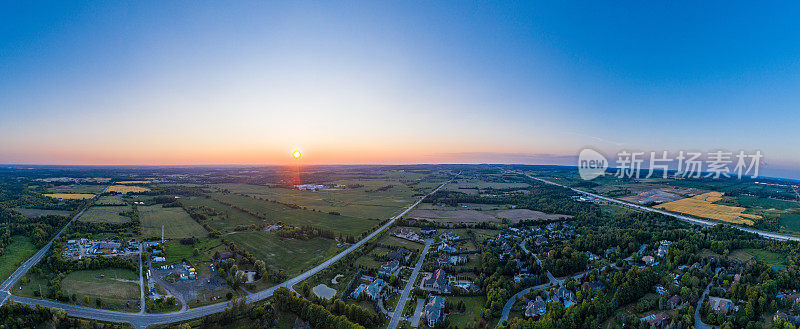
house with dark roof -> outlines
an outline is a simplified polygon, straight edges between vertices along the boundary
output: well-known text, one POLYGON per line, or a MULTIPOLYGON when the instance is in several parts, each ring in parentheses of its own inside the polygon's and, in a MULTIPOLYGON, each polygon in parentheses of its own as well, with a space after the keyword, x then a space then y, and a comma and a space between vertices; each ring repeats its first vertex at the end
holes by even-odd
POLYGON ((399 261, 395 260, 391 260, 383 265, 379 268, 378 273, 380 276, 389 277, 392 275, 396 274, 399 269, 400 265, 399 261))
POLYGON ((447 275, 443 269, 437 269, 435 273, 424 278, 421 283, 421 288, 427 290, 436 291, 442 293, 451 293, 451 288, 449 284, 447 275))
POLYGON ((445 298, 441 296, 433 296, 427 304, 425 305, 422 316, 424 317, 426 322, 429 327, 434 327, 445 319, 445 314, 444 310, 445 306, 445 298))
POLYGON ((659 312, 661 313, 654 314, 641 318, 640 320, 649 324, 651 328, 663 328, 667 326, 670 322, 670 317, 664 312, 659 312))
POLYGON ((670 309, 675 309, 680 307, 682 303, 682 299, 680 295, 673 295, 667 302, 667 308, 670 309))
POLYGON ((396 260, 402 262, 406 260, 408 260, 407 259, 411 253, 408 249, 402 247, 395 251, 387 255, 390 260, 396 260))
POLYGON ((534 301, 528 301, 525 310, 525 316, 528 317, 540 316, 545 314, 547 310, 547 303, 538 295, 534 301))

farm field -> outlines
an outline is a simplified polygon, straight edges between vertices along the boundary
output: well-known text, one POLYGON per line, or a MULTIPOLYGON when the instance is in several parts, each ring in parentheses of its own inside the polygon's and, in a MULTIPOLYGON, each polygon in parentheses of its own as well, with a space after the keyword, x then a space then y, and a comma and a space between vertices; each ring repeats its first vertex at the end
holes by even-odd
POLYGON ((126 212, 131 210, 131 208, 127 206, 92 206, 81 215, 78 220, 86 222, 99 223, 124 223, 130 221, 131 218, 120 215, 121 212, 126 212))
MULTIPOLYGON (((386 219, 399 212, 415 200, 414 194, 418 193, 399 181, 385 180, 362 180, 342 180, 335 183, 351 186, 363 185, 363 187, 313 191, 299 190, 283 188, 273 188, 262 186, 239 184, 222 184, 216 186, 237 193, 244 194, 288 204, 294 204, 326 212, 337 212, 346 216, 377 219, 386 219), (385 191, 379 189, 390 185, 393 186, 385 191)), ((420 188, 424 190, 431 190, 428 188, 420 188)))
POLYGON ((163 225, 165 238, 172 239, 177 239, 191 237, 207 237, 207 231, 190 217, 181 207, 173 207, 165 208, 160 205, 153 206, 142 206, 138 207, 139 215, 142 228, 142 236, 146 238, 149 237, 161 237, 162 224, 163 225))
POLYGON ((148 188, 141 187, 137 186, 121 185, 111 185, 113 186, 109 186, 106 192, 112 192, 124 194, 133 193, 138 193, 150 191, 150 189, 148 188))
POLYGON ((118 184, 122 184, 126 185, 137 184, 147 184, 151 183, 151 181, 145 180, 129 180, 127 181, 119 181, 115 183, 118 184))
POLYGON ((138 311, 139 289, 137 273, 126 269, 102 269, 100 270, 84 270, 71 272, 62 280, 61 285, 62 293, 68 296, 75 294, 77 298, 73 303, 88 306, 97 307, 96 298, 100 298, 103 301, 99 308, 131 312, 138 311), (86 303, 84 297, 88 297, 90 303, 86 303))
POLYGON ((126 205, 126 203, 121 195, 104 195, 99 197, 97 201, 95 201, 95 205, 126 205))
POLYGON ((506 219, 512 222, 518 222, 522 220, 549 220, 563 218, 569 218, 572 216, 556 214, 547 214, 542 212, 526 209, 506 209, 488 210, 460 209, 452 207, 446 207, 450 209, 436 209, 436 206, 427 206, 423 209, 414 209, 405 217, 419 219, 424 219, 442 223, 453 224, 458 224, 465 223, 469 224, 485 222, 498 222, 506 219))
POLYGON ((455 191, 473 195, 478 194, 487 189, 510 189, 515 188, 524 189, 530 187, 530 185, 526 183, 489 182, 478 179, 458 179, 458 180, 447 185, 442 189, 449 191, 455 191))
POLYGON ((46 194, 42 194, 45 196, 58 199, 89 199, 93 198, 96 194, 82 193, 50 193, 46 194))
POLYGON ((723 205, 713 203, 722 199, 723 194, 720 192, 709 192, 700 195, 658 205, 654 207, 657 208, 687 214, 704 218, 708 218, 735 224, 753 225, 753 219, 760 219, 762 216, 743 213, 746 208, 723 205))
POLYGON ((15 271, 20 264, 26 260, 36 252, 36 248, 27 236, 16 235, 11 237, 12 241, 9 245, 4 248, 2 254, 0 254, 0 282, 4 281, 9 276, 15 271))
POLYGON ((304 225, 317 227, 331 230, 337 233, 348 234, 357 236, 362 233, 368 230, 379 223, 378 221, 369 219, 330 214, 325 212, 291 208, 285 205, 273 202, 256 199, 251 197, 231 194, 216 193, 212 197, 225 203, 236 205, 251 212, 264 216, 271 222, 280 222, 291 225, 300 226, 304 225))
POLYGON ((206 222, 212 227, 218 230, 223 231, 233 230, 236 226, 243 225, 260 224, 264 222, 263 220, 255 217, 241 210, 233 208, 210 198, 200 197, 181 198, 181 203, 190 208, 206 207, 211 208, 218 214, 215 216, 208 216, 206 222))
POLYGON ((70 185, 64 185, 56 186, 46 189, 51 193, 74 193, 97 194, 102 193, 108 185, 89 185, 74 184, 70 185))
POLYGON ((285 269, 289 277, 294 276, 324 261, 336 247, 336 242, 330 239, 320 238, 314 238, 306 241, 293 239, 282 239, 274 234, 261 231, 245 231, 243 232, 234 232, 223 236, 223 238, 232 241, 238 246, 250 252, 257 258, 265 261, 267 265, 276 269, 285 269))
POLYGON ((13 208, 14 211, 20 212, 23 216, 31 218, 50 215, 68 216, 72 213, 67 210, 53 210, 41 209, 19 208, 13 208))

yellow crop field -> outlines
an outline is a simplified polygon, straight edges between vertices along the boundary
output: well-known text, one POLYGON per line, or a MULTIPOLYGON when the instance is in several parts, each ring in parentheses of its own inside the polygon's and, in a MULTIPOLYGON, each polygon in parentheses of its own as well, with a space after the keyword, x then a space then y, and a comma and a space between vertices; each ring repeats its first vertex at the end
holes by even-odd
POLYGON ((149 184, 150 182, 151 181, 143 180, 131 180, 129 181, 118 181, 117 184, 131 185, 136 184, 149 184))
POLYGON ((94 197, 95 195, 94 194, 82 193, 53 193, 49 194, 42 194, 45 196, 53 198, 62 199, 89 199, 94 197))
POLYGON ((107 190, 107 192, 114 192, 123 194, 132 193, 138 193, 143 192, 150 191, 150 189, 142 187, 137 186, 119 185, 111 185, 107 190))
POLYGON ((759 215, 747 214, 742 213, 746 209, 742 207, 736 207, 712 203, 722 199, 723 193, 719 192, 709 192, 703 194, 662 204, 655 206, 656 208, 692 215, 699 217, 708 218, 736 224, 754 225, 753 219, 763 218, 759 215))

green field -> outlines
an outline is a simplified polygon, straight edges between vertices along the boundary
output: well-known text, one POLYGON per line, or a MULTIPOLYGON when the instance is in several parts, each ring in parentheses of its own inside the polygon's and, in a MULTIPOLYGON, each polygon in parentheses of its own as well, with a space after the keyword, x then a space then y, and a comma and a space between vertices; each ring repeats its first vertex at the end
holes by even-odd
POLYGON ((182 244, 178 241, 169 241, 164 244, 164 252, 165 262, 156 263, 157 266, 177 264, 185 260, 192 265, 196 267, 200 274, 207 274, 209 265, 215 251, 223 252, 228 251, 227 247, 223 245, 219 239, 201 238, 195 245, 186 245, 182 244), (193 255, 193 250, 198 249, 199 253, 197 256, 193 255))
POLYGON ((32 256, 36 252, 36 248, 27 236, 17 235, 12 236, 12 241, 9 245, 5 247, 0 255, 0 282, 4 281, 9 276, 18 268, 20 264, 32 256))
POLYGON ((13 210, 20 212, 23 216, 27 217, 32 218, 50 215, 69 216, 71 213, 71 211, 65 210, 52 210, 40 209, 18 208, 13 208, 13 210))
POLYGON ((735 250, 731 252, 730 257, 737 259, 744 262, 748 261, 753 258, 764 261, 767 265, 774 266, 786 266, 786 256, 773 252, 765 250, 748 248, 746 249, 741 249, 735 250))
POLYGON ((448 296, 446 301, 451 302, 456 306, 459 301, 463 301, 466 307, 466 311, 463 313, 454 313, 448 314, 447 319, 449 319, 451 326, 456 326, 460 328, 466 327, 475 323, 475 320, 480 319, 480 310, 484 308, 485 297, 481 296, 469 297, 452 297, 448 296))
POLYGON ((330 239, 316 238, 308 240, 282 239, 272 233, 259 231, 233 232, 222 237, 231 241, 238 246, 250 252, 257 258, 265 261, 267 265, 277 269, 285 269, 287 274, 292 277, 324 261, 336 249, 336 242, 330 239))
POLYGON ((174 207, 164 208, 160 205, 152 206, 140 206, 138 209, 142 227, 142 237, 161 237, 162 229, 162 224, 164 229, 164 237, 168 239, 177 239, 189 237, 205 237, 209 234, 201 225, 196 222, 180 207, 174 207))
POLYGON ((243 225, 260 224, 264 221, 241 210, 233 208, 210 198, 200 197, 181 198, 181 202, 189 208, 194 208, 202 206, 212 208, 220 215, 209 217, 207 223, 212 227, 221 231, 228 231, 233 230, 236 226, 243 225))
POLYGON ((78 220, 86 222, 99 223, 124 223, 132 220, 128 217, 120 215, 121 212, 126 212, 131 210, 131 208, 127 206, 92 206, 82 214, 78 220))
POLYGON ((280 222, 297 226, 313 226, 331 230, 338 233, 358 235, 377 225, 379 222, 375 220, 338 215, 334 215, 324 212, 292 208, 285 205, 273 202, 261 200, 246 196, 219 193, 212 196, 226 203, 232 204, 255 213, 266 217, 270 222, 280 222))
POLYGON ((138 282, 138 273, 129 270, 119 269, 103 269, 101 270, 89 270, 75 271, 68 274, 61 282, 61 290, 66 296, 76 295, 75 304, 96 307, 96 298, 102 298, 102 303, 101 308, 114 310, 127 311, 138 311, 138 303, 140 294, 138 282), (84 296, 89 298, 89 304, 85 303, 84 296))
POLYGON ((97 205, 109 205, 122 206, 126 205, 126 203, 123 199, 123 195, 104 195, 100 197, 99 197, 97 201, 94 203, 97 205))
POLYGON ((788 213, 780 215, 780 224, 788 230, 795 232, 800 232, 800 214, 796 213, 788 213))
POLYGON ((334 211, 346 216, 363 218, 384 219, 391 217, 416 200, 415 194, 431 191, 436 184, 418 184, 412 189, 398 180, 384 179, 355 179, 338 181, 334 183, 351 186, 363 185, 363 187, 351 188, 343 188, 335 190, 305 191, 283 188, 273 188, 262 186, 239 184, 223 184, 215 186, 236 193, 245 194, 289 204, 294 204, 326 212, 334 211), (387 185, 394 185, 390 189, 383 191, 376 190, 387 185))

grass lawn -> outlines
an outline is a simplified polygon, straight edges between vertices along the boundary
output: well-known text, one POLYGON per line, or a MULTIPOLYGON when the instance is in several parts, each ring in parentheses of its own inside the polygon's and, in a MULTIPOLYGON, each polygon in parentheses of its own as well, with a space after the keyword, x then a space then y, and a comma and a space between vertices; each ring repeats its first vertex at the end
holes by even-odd
POLYGON ((255 213, 265 216, 268 220, 276 222, 282 222, 291 225, 302 226, 302 225, 319 227, 332 230, 337 233, 349 234, 357 236, 378 224, 379 222, 375 220, 338 215, 334 215, 324 212, 292 208, 285 205, 273 202, 261 200, 246 196, 219 193, 213 195, 213 197, 226 203, 232 204, 255 213))
POLYGON ((164 208, 160 205, 152 206, 140 206, 138 209, 142 227, 142 236, 146 238, 151 237, 161 237, 162 225, 163 225, 165 238, 172 239, 184 238, 193 236, 198 238, 207 236, 207 231, 199 224, 195 221, 180 207, 174 207, 164 208))
POLYGON ((275 269, 285 269, 287 274, 292 277, 324 261, 336 251, 336 242, 330 239, 318 238, 307 240, 283 239, 270 232, 257 231, 231 232, 222 238, 233 241, 236 245, 250 252, 258 259, 264 260, 267 265, 275 269))
POLYGON ((754 258, 764 261, 767 265, 774 266, 786 266, 787 264, 785 255, 782 255, 777 253, 759 249, 748 248, 746 249, 741 249, 735 250, 730 253, 730 257, 738 259, 744 262, 754 258))
POLYGON ((480 296, 462 297, 452 297, 448 296, 447 300, 457 305, 458 301, 463 301, 466 307, 466 312, 459 314, 452 313, 448 315, 451 325, 463 328, 470 324, 473 324, 475 319, 480 319, 480 311, 483 307, 485 302, 485 297, 480 296))
POLYGON ((132 209, 127 206, 92 206, 83 213, 79 219, 80 221, 96 223, 124 223, 132 220, 128 217, 119 215, 119 213, 129 211, 132 209))
POLYGON ((27 236, 17 235, 12 236, 12 242, 5 248, 0 256, 0 281, 3 281, 15 271, 20 264, 32 256, 36 252, 36 248, 27 236))
POLYGON ((96 307, 96 298, 102 298, 102 304, 99 308, 134 312, 139 310, 138 306, 139 296, 138 274, 133 271, 122 269, 103 269, 101 270, 89 270, 75 271, 70 273, 62 280, 61 285, 62 292, 67 296, 76 295, 76 299, 72 303, 79 305, 84 305, 96 307), (88 297, 89 301, 87 304, 85 297, 88 297))

